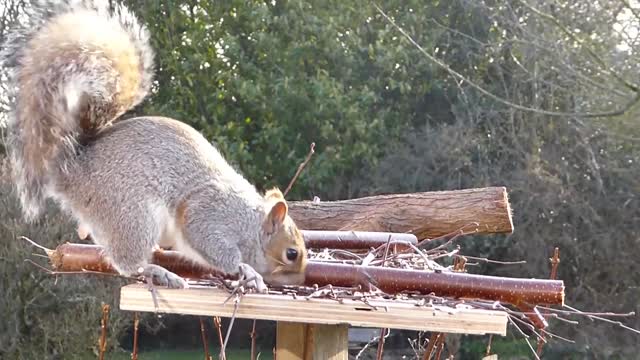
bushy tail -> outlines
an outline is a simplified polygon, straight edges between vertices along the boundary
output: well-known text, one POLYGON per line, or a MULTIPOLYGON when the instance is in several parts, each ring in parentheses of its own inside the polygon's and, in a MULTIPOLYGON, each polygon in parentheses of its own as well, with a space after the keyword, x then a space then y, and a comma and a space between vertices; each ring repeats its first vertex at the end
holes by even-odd
POLYGON ((10 158, 13 174, 25 217, 33 221, 38 215, 58 174, 64 171, 75 159, 80 144, 128 110, 142 101, 149 91, 153 75, 153 53, 148 40, 148 32, 126 8, 119 6, 111 9, 108 0, 79 0, 53 1, 47 0, 30 8, 26 21, 16 25, 3 45, 0 61, 10 89, 11 112, 7 124, 6 145, 10 158))

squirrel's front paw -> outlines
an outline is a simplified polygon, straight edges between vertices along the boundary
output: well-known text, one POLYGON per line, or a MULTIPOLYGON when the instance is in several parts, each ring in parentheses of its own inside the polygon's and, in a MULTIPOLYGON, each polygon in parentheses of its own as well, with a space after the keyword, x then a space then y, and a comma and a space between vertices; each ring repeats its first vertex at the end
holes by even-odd
POLYGON ((171 272, 164 268, 160 266, 152 264, 149 264, 142 268, 141 269, 140 274, 144 277, 146 282, 155 285, 163 286, 167 286, 168 288, 177 289, 187 288, 188 286, 187 282, 181 277, 176 274, 171 272))
POLYGON ((247 280, 246 285, 247 288, 254 288, 258 292, 263 293, 267 293, 268 289, 264 281, 262 276, 254 269, 250 265, 243 263, 239 263, 239 272, 242 279, 247 280))

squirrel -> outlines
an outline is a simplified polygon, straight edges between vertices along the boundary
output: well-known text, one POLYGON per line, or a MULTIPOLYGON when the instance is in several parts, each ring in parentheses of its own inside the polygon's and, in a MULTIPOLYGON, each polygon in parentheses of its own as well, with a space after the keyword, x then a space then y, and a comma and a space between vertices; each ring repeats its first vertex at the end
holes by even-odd
POLYGON ((181 121, 159 116, 141 116, 121 120, 122 115, 142 102, 149 93, 154 77, 154 56, 147 29, 127 7, 99 0, 49 1, 34 6, 24 24, 16 24, 3 45, 0 61, 8 84, 11 109, 7 123, 5 141, 16 189, 26 222, 37 220, 47 199, 52 199, 78 222, 95 243, 103 247, 105 256, 119 273, 126 276, 142 276, 147 284, 179 288, 188 287, 185 279, 151 262, 153 249, 159 246, 180 251, 189 260, 243 276, 256 275, 268 283, 280 285, 297 285, 303 282, 307 256, 302 234, 288 213, 288 206, 281 191, 275 188, 262 194, 230 165, 216 148, 197 131, 181 121))

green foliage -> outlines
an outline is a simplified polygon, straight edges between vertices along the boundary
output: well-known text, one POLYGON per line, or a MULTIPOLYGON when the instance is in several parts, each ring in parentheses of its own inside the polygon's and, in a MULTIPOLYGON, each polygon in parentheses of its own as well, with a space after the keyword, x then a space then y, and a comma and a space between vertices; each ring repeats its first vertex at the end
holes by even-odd
MULTIPOLYGON (((304 1, 252 2, 208 2, 194 1, 181 4, 162 2, 148 2, 137 7, 144 19, 152 28, 154 46, 158 55, 157 91, 144 110, 148 113, 172 116, 197 127, 210 139, 259 187, 274 185, 285 186, 306 153, 311 142, 316 142, 317 155, 295 188, 292 197, 328 196, 334 198, 353 194, 346 185, 367 165, 374 165, 388 144, 396 141, 408 124, 424 122, 424 113, 415 111, 418 106, 424 110, 423 97, 434 91, 436 98, 441 91, 435 85, 432 65, 418 54, 417 50, 399 39, 389 25, 383 22, 372 7, 363 7, 351 2, 334 1, 314 3, 304 1)), ((401 3, 395 13, 404 24, 424 34, 428 25, 421 20, 425 15, 437 9, 437 5, 415 1, 401 3)), ((429 43, 431 36, 420 37, 421 42, 429 43)))

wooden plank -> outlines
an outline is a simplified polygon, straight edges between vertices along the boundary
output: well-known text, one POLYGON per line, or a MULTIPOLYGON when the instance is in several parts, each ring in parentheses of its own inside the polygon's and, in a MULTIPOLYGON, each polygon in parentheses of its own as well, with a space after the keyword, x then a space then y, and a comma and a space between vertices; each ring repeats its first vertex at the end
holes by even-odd
MULTIPOLYGON (((251 293, 243 296, 236 315, 239 318, 334 325, 345 324, 360 327, 388 328, 451 333, 478 334, 493 334, 506 335, 507 314, 501 311, 473 309, 457 309, 442 307, 435 308, 424 306, 416 306, 415 301, 369 299, 370 306, 355 300, 343 299, 342 303, 328 299, 307 299, 303 297, 294 298, 290 296, 251 293)), ((159 312, 195 315, 231 317, 234 307, 232 299, 223 305, 229 294, 226 290, 200 286, 192 286, 187 289, 177 289, 157 288, 158 307, 159 312)), ((132 284, 121 288, 120 306, 121 310, 155 312, 153 299, 148 289, 142 284, 132 284)))

